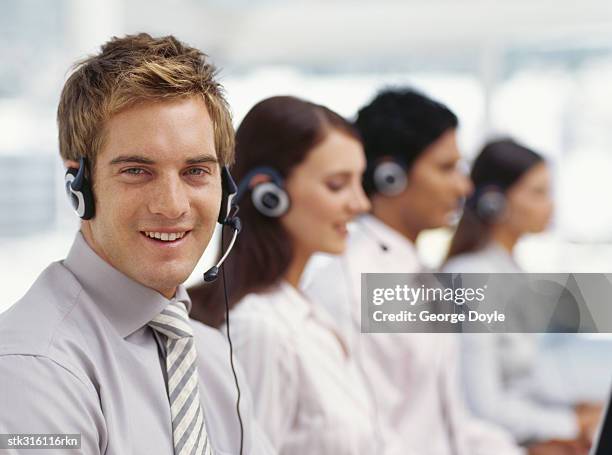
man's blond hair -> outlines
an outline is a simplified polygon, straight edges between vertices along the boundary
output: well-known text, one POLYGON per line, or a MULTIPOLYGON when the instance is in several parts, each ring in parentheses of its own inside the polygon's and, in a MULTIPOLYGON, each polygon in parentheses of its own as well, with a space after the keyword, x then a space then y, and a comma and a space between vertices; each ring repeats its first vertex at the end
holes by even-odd
POLYGON ((115 37, 102 46, 101 52, 76 64, 74 70, 63 87, 57 113, 60 155, 65 160, 76 160, 85 156, 93 166, 104 142, 104 129, 106 121, 121 110, 140 102, 169 100, 192 96, 202 97, 213 123, 215 148, 221 165, 232 165, 234 158, 234 132, 229 109, 221 85, 215 80, 216 69, 202 52, 179 41, 173 36, 154 38, 146 33, 119 38, 115 37))

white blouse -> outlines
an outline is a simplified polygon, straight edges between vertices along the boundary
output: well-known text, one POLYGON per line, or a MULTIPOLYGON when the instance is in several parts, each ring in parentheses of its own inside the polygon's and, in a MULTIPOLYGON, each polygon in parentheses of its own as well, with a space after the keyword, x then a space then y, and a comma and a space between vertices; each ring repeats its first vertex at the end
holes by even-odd
POLYGON ((463 400, 463 391, 459 382, 459 344, 455 334, 403 333, 360 333, 361 304, 360 297, 360 273, 372 272, 385 273, 414 273, 422 270, 413 244, 400 234, 369 214, 361 218, 351 235, 346 253, 338 259, 329 259, 326 263, 308 271, 308 281, 304 283, 305 291, 316 302, 335 314, 354 347, 358 359, 375 393, 376 403, 386 432, 391 432, 400 437, 404 452, 432 455, 515 455, 523 452, 515 444, 509 434, 495 426, 473 418, 468 412, 463 400))
MULTIPOLYGON (((567 393, 567 387, 562 386, 565 378, 545 363, 539 353, 539 337, 533 333, 481 333, 477 334, 462 334, 462 375, 468 403, 474 412, 481 417, 494 421, 508 429, 518 441, 545 440, 553 438, 570 439, 578 436, 578 426, 574 411, 570 406, 559 404, 556 395, 567 393)), ((444 265, 443 272, 456 273, 518 273, 522 271, 510 254, 499 245, 492 243, 477 252, 462 254, 452 258, 444 265)))
POLYGON ((361 374, 333 321, 324 310, 311 304, 302 294, 286 282, 282 282, 272 291, 261 294, 250 294, 241 300, 230 314, 230 327, 235 353, 245 372, 253 397, 253 409, 256 417, 279 454, 296 455, 349 455, 382 453, 370 392, 364 382, 361 374))

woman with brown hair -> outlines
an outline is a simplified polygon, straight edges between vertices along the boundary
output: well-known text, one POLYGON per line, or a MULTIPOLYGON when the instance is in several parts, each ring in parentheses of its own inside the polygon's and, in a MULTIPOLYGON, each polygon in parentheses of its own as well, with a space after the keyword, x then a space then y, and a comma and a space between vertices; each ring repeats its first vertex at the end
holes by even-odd
MULTIPOLYGON (((376 429, 375 413, 368 388, 334 320, 301 293, 298 287, 306 263, 314 252, 340 254, 346 246, 347 222, 370 208, 360 183, 366 162, 358 134, 347 121, 325 107, 291 97, 273 97, 259 103, 246 115, 236 133, 236 164, 232 171, 240 184, 237 196, 243 228, 227 265, 231 329, 235 353, 242 365, 253 394, 255 414, 279 454, 369 454, 382 452, 376 429)), ((191 291, 197 314, 216 326, 223 320, 222 283, 211 286, 204 285, 191 291)))
MULTIPOLYGON (((491 420, 505 427, 522 443, 557 440, 589 441, 597 424, 600 408, 596 405, 569 403, 570 394, 563 375, 551 373, 541 366, 538 338, 534 333, 499 333, 495 334, 466 334, 462 335, 463 376, 468 402, 479 417, 491 420)), ((474 162, 471 175, 475 190, 468 200, 450 247, 448 258, 443 268, 443 272, 462 273, 519 273, 523 271, 513 258, 515 244, 526 234, 544 232, 549 222, 553 209, 549 166, 542 156, 530 149, 508 138, 487 143, 474 162)))
POLYGON ((492 141, 486 145, 474 162, 471 177, 475 190, 469 198, 449 250, 447 266, 458 260, 462 260, 462 268, 472 265, 464 260, 476 261, 480 255, 488 255, 497 259, 496 261, 485 260, 480 266, 478 272, 517 272, 521 271, 512 258, 512 253, 519 238, 528 233, 539 233, 546 229, 552 214, 552 202, 550 194, 550 170, 542 156, 528 148, 508 139, 492 141))

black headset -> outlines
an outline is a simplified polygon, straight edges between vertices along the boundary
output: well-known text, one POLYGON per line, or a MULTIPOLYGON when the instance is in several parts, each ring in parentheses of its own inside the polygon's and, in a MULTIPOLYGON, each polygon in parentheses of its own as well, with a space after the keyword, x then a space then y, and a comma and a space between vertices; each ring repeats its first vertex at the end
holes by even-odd
POLYGON ((88 220, 94 217, 95 213, 95 207, 91 184, 87 176, 89 172, 86 157, 79 158, 79 168, 68 168, 65 175, 65 189, 73 208, 79 217, 84 220, 88 220))
POLYGON ((227 167, 223 165, 221 169, 222 189, 222 198, 220 210, 217 221, 223 226, 229 226, 233 231, 232 238, 228 247, 222 255, 218 262, 204 273, 203 278, 206 283, 211 282, 216 280, 218 276, 219 270, 223 263, 229 255, 242 228, 241 221, 237 216, 238 206, 235 200, 237 193, 237 187, 227 167))
POLYGON ((249 190, 251 193, 251 199, 256 210, 263 215, 272 218, 277 218, 282 216, 288 212, 291 204, 289 195, 284 187, 284 181, 280 173, 273 168, 268 166, 261 166, 255 168, 247 173, 240 183, 235 198, 237 204, 249 190), (263 178, 263 181, 257 181, 256 178, 263 178))
MULTIPOLYGON (((87 159, 84 157, 79 158, 79 168, 68 168, 65 175, 65 189, 73 208, 79 217, 84 220, 88 220, 93 218, 95 214, 95 206, 91 182, 87 175, 90 173, 87 159)), ((237 192, 237 187, 227 167, 222 165, 221 170, 222 192, 222 197, 220 209, 217 221, 223 225, 229 225, 236 231, 240 231, 240 220, 234 216, 238 208, 231 203, 237 192)))
POLYGON ((222 166, 221 169, 222 195, 220 210, 218 218, 218 222, 223 225, 228 225, 233 218, 238 208, 233 204, 233 200, 237 192, 237 186, 227 166, 222 166))
POLYGON ((466 205, 472 209, 479 220, 485 223, 490 224, 499 220, 506 206, 506 197, 500 186, 493 184, 487 184, 485 185, 479 185, 468 199, 466 205))
POLYGON ((408 184, 407 169, 406 163, 397 157, 383 157, 365 172, 366 185, 383 195, 391 197, 401 194, 406 188, 408 184))

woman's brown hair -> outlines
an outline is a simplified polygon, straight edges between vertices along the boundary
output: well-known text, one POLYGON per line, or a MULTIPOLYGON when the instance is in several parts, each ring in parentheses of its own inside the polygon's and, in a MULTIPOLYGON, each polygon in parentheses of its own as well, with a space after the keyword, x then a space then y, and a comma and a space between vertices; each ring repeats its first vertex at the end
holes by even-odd
POLYGON ((471 172, 471 179, 474 185, 474 192, 467 201, 463 213, 451 242, 447 260, 460 254, 474 252, 484 247, 490 240, 492 224, 482 219, 478 214, 476 209, 477 201, 483 190, 491 187, 504 194, 530 169, 537 164, 543 162, 543 157, 534 151, 510 139, 502 139, 487 143, 475 160, 471 172))
MULTIPOLYGON (((277 96, 260 101, 248 112, 236 132, 236 160, 231 173, 239 183, 249 171, 261 166, 269 166, 276 170, 284 180, 290 177, 292 170, 304 161, 309 152, 325 139, 330 130, 338 130, 358 140, 359 136, 353 126, 338 114, 323 106, 289 96, 277 96)), ((293 247, 289 237, 278 218, 269 218, 257 212, 248 193, 240 202, 239 216, 243 227, 229 258, 224 264, 227 281, 228 299, 230 308, 246 295, 253 292, 264 292, 279 282, 286 272, 293 258, 293 247)), ((219 326, 224 320, 223 276, 215 282, 208 284, 204 283, 188 290, 193 302, 192 317, 212 326, 219 326)))

